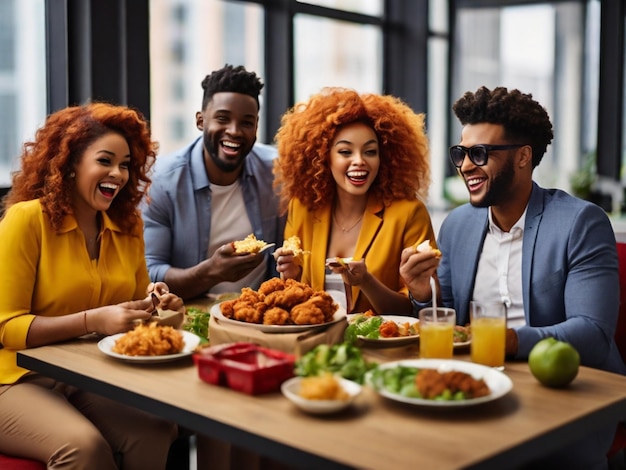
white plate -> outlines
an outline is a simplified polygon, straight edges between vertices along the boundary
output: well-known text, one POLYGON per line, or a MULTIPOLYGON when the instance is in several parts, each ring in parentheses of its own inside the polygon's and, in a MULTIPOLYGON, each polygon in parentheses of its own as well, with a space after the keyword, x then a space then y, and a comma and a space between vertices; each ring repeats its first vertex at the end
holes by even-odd
POLYGON ((454 348, 461 348, 469 346, 471 344, 471 340, 467 340, 469 341, 461 342, 455 342, 454 344, 454 348))
MULTIPOLYGON (((393 368, 400 365, 408 367, 436 369, 441 372, 458 371, 467 373, 476 379, 484 379, 491 392, 489 395, 472 399, 452 401, 426 399, 406 397, 383 389, 376 391, 381 395, 392 400, 413 405, 429 407, 462 407, 475 405, 496 400, 509 393, 513 385, 511 379, 500 371, 486 366, 464 361, 440 359, 416 359, 412 360, 402 360, 380 364, 379 369, 393 368)), ((366 379, 371 386, 371 372, 366 379)))
POLYGON ((340 321, 345 321, 346 315, 345 309, 340 306, 334 315, 332 321, 320 324, 302 325, 269 325, 245 322, 228 318, 223 315, 221 308, 221 303, 212 306, 210 312, 217 320, 230 324, 252 328, 267 333, 290 333, 307 331, 325 328, 340 321))
MULTIPOLYGON (((357 335, 357 338, 364 343, 374 344, 380 346, 384 345, 387 346, 399 346, 416 342, 419 338, 419 335, 415 335, 396 337, 388 338, 380 337, 376 339, 366 337, 361 335, 357 335)), ((417 318, 405 316, 393 315, 380 315, 384 321, 393 321, 397 323, 404 323, 408 322, 410 324, 418 323, 419 321, 417 318)), ((348 316, 348 321, 351 323, 354 316, 359 314, 352 314, 348 316)))
POLYGON ((348 400, 311 400, 303 398, 299 395, 300 383, 304 377, 294 377, 284 382, 281 386, 281 390, 284 395, 297 406, 304 411, 314 414, 327 414, 337 412, 346 408, 354 401, 355 397, 359 395, 362 389, 360 385, 355 382, 339 377, 335 377, 340 383, 342 387, 350 396, 348 400))
POLYGON ((184 345, 183 349, 180 353, 174 354, 154 356, 130 356, 117 353, 112 351, 116 341, 126 333, 122 333, 106 337, 98 342, 98 348, 105 354, 111 357, 129 362, 138 363, 156 363, 167 362, 191 355, 200 342, 200 338, 194 334, 189 332, 180 330, 183 335, 184 345))

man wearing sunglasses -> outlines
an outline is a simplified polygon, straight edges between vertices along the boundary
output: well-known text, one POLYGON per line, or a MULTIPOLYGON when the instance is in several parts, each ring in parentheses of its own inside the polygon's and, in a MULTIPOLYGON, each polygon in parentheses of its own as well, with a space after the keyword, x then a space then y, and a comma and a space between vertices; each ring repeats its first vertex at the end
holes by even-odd
MULTIPOLYGON (((614 340, 619 304, 619 276, 615 237, 609 219, 601 208, 559 190, 541 188, 532 179, 533 170, 540 162, 553 137, 552 125, 545 109, 528 94, 500 87, 490 90, 483 86, 474 93, 468 92, 453 104, 453 110, 463 126, 460 144, 450 147, 449 156, 469 191, 469 203, 451 211, 439 230, 438 246, 442 253, 441 261, 431 253, 416 253, 413 248, 404 249, 400 271, 411 292, 416 310, 423 307, 431 295, 429 279, 433 274, 439 276, 441 304, 455 308, 459 325, 469 324, 469 301, 502 301, 507 307, 507 356, 525 360, 533 346, 541 339, 550 336, 572 344, 579 352, 582 364, 619 373, 626 372, 614 340)), ((585 439, 585 445, 576 446, 583 452, 572 452, 573 462, 558 454, 556 468, 606 468, 606 456, 614 428, 585 439)))

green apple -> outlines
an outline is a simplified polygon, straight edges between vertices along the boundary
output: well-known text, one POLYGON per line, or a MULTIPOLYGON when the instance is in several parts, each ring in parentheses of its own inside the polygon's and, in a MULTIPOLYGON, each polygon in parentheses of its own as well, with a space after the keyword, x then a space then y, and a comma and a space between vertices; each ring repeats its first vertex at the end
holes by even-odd
POLYGON ((560 341, 552 337, 548 337, 543 339, 536 344, 530 352, 528 361, 531 372, 536 379, 544 385, 555 388, 564 387, 571 383, 578 374, 580 362, 580 357, 578 352, 571 344, 560 341))

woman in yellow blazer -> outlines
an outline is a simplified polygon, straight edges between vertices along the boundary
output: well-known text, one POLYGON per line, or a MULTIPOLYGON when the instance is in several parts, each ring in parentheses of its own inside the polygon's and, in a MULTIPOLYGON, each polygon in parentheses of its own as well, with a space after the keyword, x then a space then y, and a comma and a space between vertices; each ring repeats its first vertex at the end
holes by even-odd
POLYGON ((435 248, 435 239, 429 215, 422 199, 427 193, 430 175, 427 138, 424 131, 424 116, 413 112, 408 106, 395 97, 372 94, 359 94, 352 90, 328 87, 305 103, 298 104, 283 116, 282 123, 276 137, 279 155, 275 168, 276 184, 288 213, 284 239, 297 235, 306 254, 296 257, 287 249, 279 248, 276 253, 277 269, 283 277, 296 279, 311 285, 316 290, 328 290, 349 312, 361 312, 371 309, 376 313, 410 315, 412 311, 407 289, 398 273, 402 249, 430 240, 435 248), (338 258, 346 263, 335 265, 331 262, 338 258))
POLYGON ((0 223, 0 283, 3 288, 0 305, 0 452, 42 461, 50 468, 117 469, 123 459, 123 468, 165 468, 169 446, 176 436, 177 428, 174 424, 21 368, 16 363, 16 352, 21 349, 51 344, 93 333, 108 335, 125 332, 133 328, 136 320, 149 319, 153 305, 147 292, 156 289, 163 308, 184 309, 181 298, 167 292, 167 285, 150 283, 145 261, 142 225, 137 206, 149 181, 147 172, 154 161, 156 146, 151 140, 147 122, 133 109, 101 103, 65 108, 49 116, 33 142, 25 143, 20 170, 14 174, 12 188, 4 202, 5 213, 0 223))

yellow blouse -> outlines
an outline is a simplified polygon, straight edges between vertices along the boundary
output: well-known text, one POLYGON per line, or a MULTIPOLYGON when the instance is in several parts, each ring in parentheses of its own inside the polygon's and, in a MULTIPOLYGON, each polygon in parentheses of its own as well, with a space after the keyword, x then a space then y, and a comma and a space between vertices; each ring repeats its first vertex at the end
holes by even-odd
MULTIPOLYGON (((429 214, 424 204, 418 200, 395 200, 386 208, 380 202, 369 199, 353 256, 355 260, 365 259, 368 271, 389 288, 408 296, 408 289, 404 284, 399 273, 401 253, 404 248, 416 245, 429 238, 432 246, 436 247, 436 242, 429 214)), ((297 198, 290 201, 284 239, 296 234, 301 240, 303 250, 308 250, 312 253, 303 257, 303 268, 301 281, 310 285, 316 290, 323 290, 325 277, 325 260, 327 255, 331 218, 331 207, 328 206, 312 213, 297 198)), ((354 301, 352 312, 363 312, 373 307, 357 285, 351 287, 354 301)))
POLYGON ((143 228, 141 222, 135 228, 132 234, 125 233, 103 212, 102 223, 100 253, 97 263, 91 260, 87 251, 84 237, 73 216, 67 216, 59 233, 52 231, 47 215, 43 213, 39 199, 16 204, 9 208, 0 224, 0 343, 3 347, 0 351, 0 384, 12 384, 29 371, 16 365, 16 350, 25 349, 28 330, 35 315, 60 316, 92 308, 143 298, 149 281, 144 254, 143 228))

